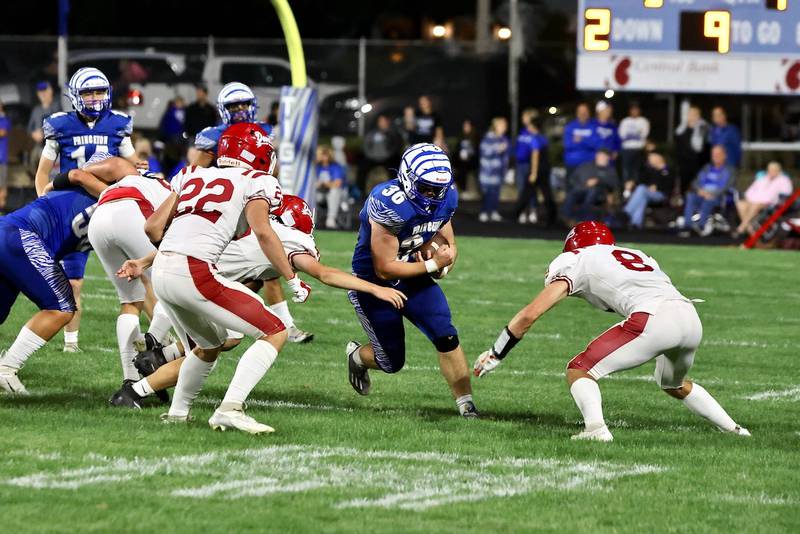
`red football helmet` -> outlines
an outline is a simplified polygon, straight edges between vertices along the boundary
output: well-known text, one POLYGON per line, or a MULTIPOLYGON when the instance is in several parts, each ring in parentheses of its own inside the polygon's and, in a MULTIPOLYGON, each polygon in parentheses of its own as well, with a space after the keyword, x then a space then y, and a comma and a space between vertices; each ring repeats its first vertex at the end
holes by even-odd
POLYGON ((218 143, 217 158, 218 165, 226 167, 240 167, 272 173, 275 165, 275 153, 269 135, 259 125, 252 123, 236 123, 227 128, 221 136, 218 143))
POLYGON ((567 236, 564 247, 563 252, 569 252, 578 249, 598 244, 615 245, 615 239, 611 231, 606 225, 601 222, 595 221, 582 222, 573 227, 567 236))
POLYGON ((310 235, 314 229, 314 221, 313 214, 307 203, 300 197, 292 195, 283 195, 282 204, 274 214, 281 223, 288 226, 310 235))

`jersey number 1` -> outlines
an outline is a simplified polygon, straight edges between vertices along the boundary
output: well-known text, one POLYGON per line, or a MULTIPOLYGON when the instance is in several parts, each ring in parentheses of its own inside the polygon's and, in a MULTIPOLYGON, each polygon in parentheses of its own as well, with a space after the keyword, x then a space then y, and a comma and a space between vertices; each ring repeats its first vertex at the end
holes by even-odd
POLYGON ((215 179, 207 184, 200 178, 195 178, 186 182, 181 190, 182 194, 179 198, 178 209, 175 215, 176 218, 190 213, 206 219, 215 224, 222 214, 220 211, 205 209, 207 204, 212 203, 223 203, 229 201, 232 197, 234 189, 233 185, 229 180, 222 178, 215 179), (219 187, 223 188, 219 192, 206 194, 198 199, 195 198, 203 191, 215 189, 219 187))
POLYGON ((653 267, 644 263, 643 258, 633 252, 616 249, 611 252, 612 254, 617 261, 628 270, 643 272, 655 271, 653 267))

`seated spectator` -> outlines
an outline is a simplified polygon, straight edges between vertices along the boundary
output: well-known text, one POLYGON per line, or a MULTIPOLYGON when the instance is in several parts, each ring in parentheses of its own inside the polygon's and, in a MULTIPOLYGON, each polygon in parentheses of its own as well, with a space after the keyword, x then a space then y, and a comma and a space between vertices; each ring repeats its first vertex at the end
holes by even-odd
POLYGON ((708 236, 713 232, 713 228, 706 225, 713 210, 719 207, 727 191, 735 184, 736 176, 735 169, 727 163, 727 154, 725 148, 721 145, 715 145, 711 151, 711 161, 702 168, 686 196, 684 206, 683 224, 680 233, 681 237, 688 237, 690 228, 702 236, 708 236), (692 217, 699 212, 699 219, 696 223, 692 223, 692 217))
POLYGON ((793 188, 791 180, 784 174, 780 163, 773 161, 768 164, 767 170, 757 173, 754 181, 745 192, 743 199, 737 201, 736 206, 741 222, 733 234, 737 236, 745 232, 752 234, 754 230, 750 225, 763 209, 778 204, 782 195, 791 195, 793 188))
POLYGON ((611 162, 611 155, 606 149, 599 149, 595 155, 594 161, 584 163, 575 170, 570 181, 566 198, 562 207, 563 215, 570 227, 577 221, 596 220, 598 215, 596 208, 599 204, 610 208, 615 202, 613 193, 619 188, 619 179, 616 171, 611 162))
POLYGON ((628 181, 625 185, 627 191, 632 191, 624 209, 632 227, 639 229, 643 228, 645 211, 650 204, 662 204, 668 200, 674 188, 676 177, 674 172, 669 168, 663 155, 656 152, 652 152, 648 154, 646 163, 640 171, 638 181, 628 181))
POLYGON ((480 222, 488 222, 489 220, 497 222, 503 220, 498 211, 500 192, 504 177, 508 168, 510 148, 510 141, 507 135, 508 123, 504 117, 496 117, 492 120, 490 128, 481 141, 479 149, 480 153, 479 180, 482 194, 481 211, 479 217, 480 222))
POLYGON ((333 151, 329 145, 320 145, 317 150, 316 158, 317 188, 320 193, 324 194, 327 206, 327 211, 325 227, 329 229, 333 229, 337 228, 336 222, 342 198, 342 194, 345 189, 346 173, 345 168, 334 160, 333 151))

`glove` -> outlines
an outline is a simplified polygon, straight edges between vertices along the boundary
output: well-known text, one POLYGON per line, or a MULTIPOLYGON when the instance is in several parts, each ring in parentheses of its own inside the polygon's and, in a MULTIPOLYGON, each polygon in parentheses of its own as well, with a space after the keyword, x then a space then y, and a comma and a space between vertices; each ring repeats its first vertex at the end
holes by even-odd
POLYGON ((498 367, 502 361, 495 356, 491 350, 482 353, 475 362, 473 370, 474 377, 482 377, 488 374, 498 367))
POLYGON ((293 292, 294 293, 293 302, 299 303, 303 303, 309 298, 311 291, 311 287, 300 279, 296 274, 293 278, 287 280, 288 284, 293 292))

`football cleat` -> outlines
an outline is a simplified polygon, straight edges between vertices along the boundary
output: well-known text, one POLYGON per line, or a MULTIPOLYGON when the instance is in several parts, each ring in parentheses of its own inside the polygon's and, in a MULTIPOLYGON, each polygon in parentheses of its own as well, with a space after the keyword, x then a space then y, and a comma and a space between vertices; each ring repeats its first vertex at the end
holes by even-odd
POLYGON ((353 355, 360 349, 361 344, 351 340, 346 347, 346 353, 348 361, 349 381, 354 390, 361 395, 365 396, 369 394, 371 388, 371 384, 367 368, 355 362, 353 355))
POLYGON ((168 413, 162 413, 160 416, 160 420, 165 424, 184 424, 192 421, 195 419, 190 414, 182 415, 171 415, 168 413))
POLYGON ((148 332, 143 335, 143 337, 138 339, 133 342, 134 347, 137 352, 145 352, 154 350, 156 347, 160 347, 163 345, 150 333, 148 332))
POLYGON ((80 348, 77 342, 65 342, 64 346, 63 347, 63 352, 68 353, 80 353, 84 352, 80 348))
POLYGON ((460 406, 459 407, 459 411, 461 416, 465 418, 479 418, 479 413, 473 402, 469 401, 460 406))
POLYGON ((133 388, 134 380, 124 380, 120 389, 111 396, 109 400, 110 405, 118 407, 126 407, 134 409, 141 409, 144 397, 140 396, 133 388))
POLYGON ((28 391, 17 376, 18 370, 4 365, 0 365, 0 389, 12 394, 27 395, 28 391))
POLYGON ((133 361, 134 366, 140 374, 144 377, 150 376, 152 374, 160 367, 166 364, 167 361, 163 353, 163 347, 159 346, 153 349, 142 352, 139 352, 133 361))
POLYGON ((609 442, 613 441, 613 436, 605 424, 599 425, 595 424, 581 432, 570 437, 573 440, 589 440, 594 441, 609 442))
POLYGON ((159 390, 154 393, 157 398, 164 404, 168 404, 170 403, 170 399, 168 391, 165 389, 161 390, 159 390))
POLYGON ((272 433, 275 429, 267 425, 258 422, 253 418, 245 414, 244 409, 223 410, 217 409, 212 415, 208 422, 210 426, 213 430, 217 430, 224 431, 228 429, 236 429, 251 434, 272 433))
POLYGON ((313 333, 303 331, 298 328, 294 325, 293 325, 287 329, 288 337, 288 341, 294 343, 307 343, 312 341, 314 337, 313 333))
POLYGON ((741 436, 746 437, 752 437, 751 433, 745 428, 738 425, 737 425, 731 433, 741 436))

